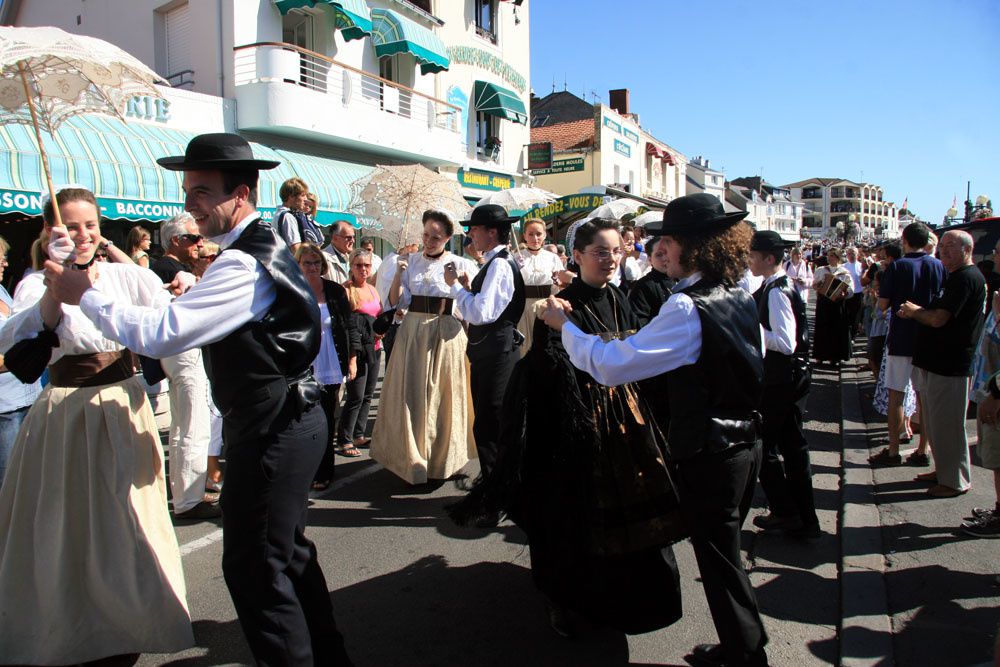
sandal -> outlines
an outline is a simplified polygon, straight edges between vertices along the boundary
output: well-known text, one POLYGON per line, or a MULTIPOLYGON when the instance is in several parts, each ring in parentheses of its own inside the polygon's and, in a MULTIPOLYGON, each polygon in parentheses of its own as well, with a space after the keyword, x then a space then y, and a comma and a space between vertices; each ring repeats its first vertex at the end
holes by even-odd
POLYGON ((910 465, 923 467, 924 466, 928 466, 930 462, 928 455, 915 451, 906 457, 906 462, 910 465))
POLYGON ((319 492, 327 490, 332 484, 332 480, 326 480, 324 481, 313 481, 311 485, 311 490, 314 491, 319 492))
POLYGON ((335 448, 335 452, 340 455, 346 457, 353 458, 362 456, 362 454, 353 444, 350 443, 342 445, 335 448))
POLYGON ((884 448, 876 454, 870 456, 868 460, 871 465, 876 466, 893 466, 900 465, 902 461, 902 457, 898 453, 894 455, 891 454, 889 448, 884 448))
POLYGON ((928 482, 933 484, 937 484, 937 475, 936 471, 929 471, 929 472, 917 474, 914 478, 914 481, 923 482, 928 482))

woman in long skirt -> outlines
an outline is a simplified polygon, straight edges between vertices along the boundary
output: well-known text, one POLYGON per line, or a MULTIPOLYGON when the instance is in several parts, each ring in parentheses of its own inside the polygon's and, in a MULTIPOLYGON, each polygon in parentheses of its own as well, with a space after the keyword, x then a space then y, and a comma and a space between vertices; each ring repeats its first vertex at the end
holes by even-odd
POLYGON ((445 247, 453 232, 453 222, 442 212, 428 211, 424 213, 423 251, 398 262, 400 267, 390 288, 389 302, 407 312, 399 328, 386 372, 371 444, 371 457, 410 484, 422 484, 431 479, 446 479, 462 468, 476 453, 472 428, 473 416, 466 355, 467 338, 443 275, 445 264, 454 262, 459 273, 475 274, 478 269, 473 262, 448 252, 445 247))
POLYGON ((829 265, 817 268, 814 274, 813 286, 816 290, 816 310, 814 326, 814 339, 812 347, 812 357, 821 362, 827 362, 836 365, 851 358, 851 332, 852 324, 849 320, 845 304, 846 298, 832 299, 822 293, 821 287, 831 274, 835 280, 843 282, 849 287, 852 283, 849 272, 841 265, 842 258, 840 248, 830 248, 827 254, 829 265))
MULTIPOLYGON (((65 665, 125 656, 115 664, 127 664, 143 652, 170 653, 192 646, 193 640, 179 550, 168 512, 162 450, 152 411, 129 352, 103 336, 77 306, 60 305, 47 292, 41 272, 25 277, 11 316, 0 333, 0 350, 7 354, 13 344, 54 329, 59 345, 51 350, 50 381, 31 408, 17 436, 0 499, 0 664, 65 665)), ((109 263, 91 265, 100 238, 98 206, 92 193, 82 189, 63 189, 56 197, 67 237, 74 243, 76 268, 96 272, 95 288, 122 303, 155 306, 170 298, 153 272, 137 266, 109 263)), ((43 212, 49 225, 55 217, 50 201, 43 212)))
POLYGON ((525 355, 531 347, 535 320, 535 304, 549 296, 552 290, 553 274, 562 271, 564 267, 558 255, 543 248, 546 232, 545 222, 540 219, 532 218, 523 222, 522 235, 524 246, 516 255, 516 259, 521 266, 521 273, 525 284, 526 298, 525 306, 517 328, 525 337, 521 347, 521 357, 525 355))

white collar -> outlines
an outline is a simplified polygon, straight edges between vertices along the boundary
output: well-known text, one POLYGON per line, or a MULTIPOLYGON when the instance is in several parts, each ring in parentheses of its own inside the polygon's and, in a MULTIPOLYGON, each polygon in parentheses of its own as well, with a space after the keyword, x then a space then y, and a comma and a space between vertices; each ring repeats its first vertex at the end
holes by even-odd
POLYGON ((254 211, 239 222, 233 229, 226 233, 209 239, 218 244, 221 252, 235 241, 252 221, 260 217, 259 212, 254 211))
POLYGON ((673 291, 679 291, 686 288, 702 279, 702 275, 700 271, 696 271, 690 275, 678 281, 673 291))
POLYGON ((786 275, 784 269, 778 268, 776 272, 771 276, 765 279, 763 283, 765 285, 769 284, 782 277, 786 275))
POLYGON ((498 245, 492 249, 484 255, 484 261, 488 261, 494 257, 497 253, 506 248, 506 245, 498 245))

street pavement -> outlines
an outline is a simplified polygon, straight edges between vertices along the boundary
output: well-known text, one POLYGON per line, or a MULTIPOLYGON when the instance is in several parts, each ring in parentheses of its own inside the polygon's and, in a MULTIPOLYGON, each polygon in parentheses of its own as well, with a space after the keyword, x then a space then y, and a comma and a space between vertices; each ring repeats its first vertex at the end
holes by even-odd
MULTIPOLYGON (((953 500, 928 500, 920 484, 910 481, 917 469, 905 467, 874 471, 858 462, 870 436, 884 435, 884 418, 872 414, 864 395, 872 390, 863 373, 816 369, 806 413, 806 435, 812 447, 817 506, 824 537, 810 543, 758 532, 749 519, 764 510, 760 492, 743 531, 746 565, 755 586, 770 639, 768 652, 773 665, 857 664, 862 665, 977 665, 987 661, 998 618, 996 541, 960 537, 952 530, 971 506, 990 506, 993 491, 986 471, 976 467, 974 491, 953 500), (858 514, 874 517, 872 527, 853 527, 858 514), (851 501, 860 497, 879 500, 845 505, 845 489, 851 501)), ((338 459, 336 484, 310 503, 308 536, 316 543, 338 621, 351 656, 359 667, 395 665, 683 665, 692 645, 716 640, 692 552, 687 542, 674 547, 682 577, 684 617, 672 627, 633 637, 596 627, 585 627, 575 640, 562 639, 549 628, 542 601, 532 585, 524 534, 508 521, 492 532, 453 526, 443 508, 463 494, 456 480, 411 488, 369 458, 338 459)), ((251 664, 221 573, 221 533, 218 522, 177 525, 197 646, 178 655, 143 655, 140 665, 212 665, 251 664)), ((462 472, 470 479, 479 471, 474 461, 462 472)))

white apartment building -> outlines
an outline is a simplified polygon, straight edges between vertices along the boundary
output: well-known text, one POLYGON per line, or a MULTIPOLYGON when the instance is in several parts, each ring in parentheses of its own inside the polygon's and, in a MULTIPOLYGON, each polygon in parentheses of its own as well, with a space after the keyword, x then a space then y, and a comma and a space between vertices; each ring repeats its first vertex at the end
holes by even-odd
MULTIPOLYGON (((351 197, 350 182, 377 164, 421 163, 457 179, 470 202, 489 192, 523 183, 525 147, 529 142, 527 101, 529 93, 529 0, 109 0, 71 3, 46 0, 21 0, 5 7, 7 23, 20 26, 50 25, 113 42, 151 67, 175 86, 165 90, 166 104, 176 112, 179 99, 199 99, 218 112, 189 117, 181 127, 171 114, 152 113, 133 124, 156 124, 187 133, 235 131, 285 157, 293 171, 320 190, 321 223, 344 218, 342 211, 351 197)), ((276 194, 261 192, 265 206, 274 205, 276 194)))
POLYGON ((725 203, 725 177, 723 172, 711 168, 710 160, 697 155, 688 161, 686 173, 686 187, 685 194, 694 194, 706 192, 715 196, 725 203))
POLYGON ((813 238, 823 238, 836 234, 837 225, 853 222, 857 225, 860 236, 878 239, 899 237, 900 233, 897 207, 893 202, 885 201, 882 186, 868 183, 857 183, 846 179, 828 178, 812 178, 781 186, 789 191, 792 200, 803 204, 803 233, 813 238))
POLYGON ((801 238, 803 204, 792 200, 789 190, 775 186, 758 177, 738 178, 726 183, 725 201, 736 208, 748 212, 747 221, 753 224, 757 230, 777 231, 786 241, 798 242, 801 238))

